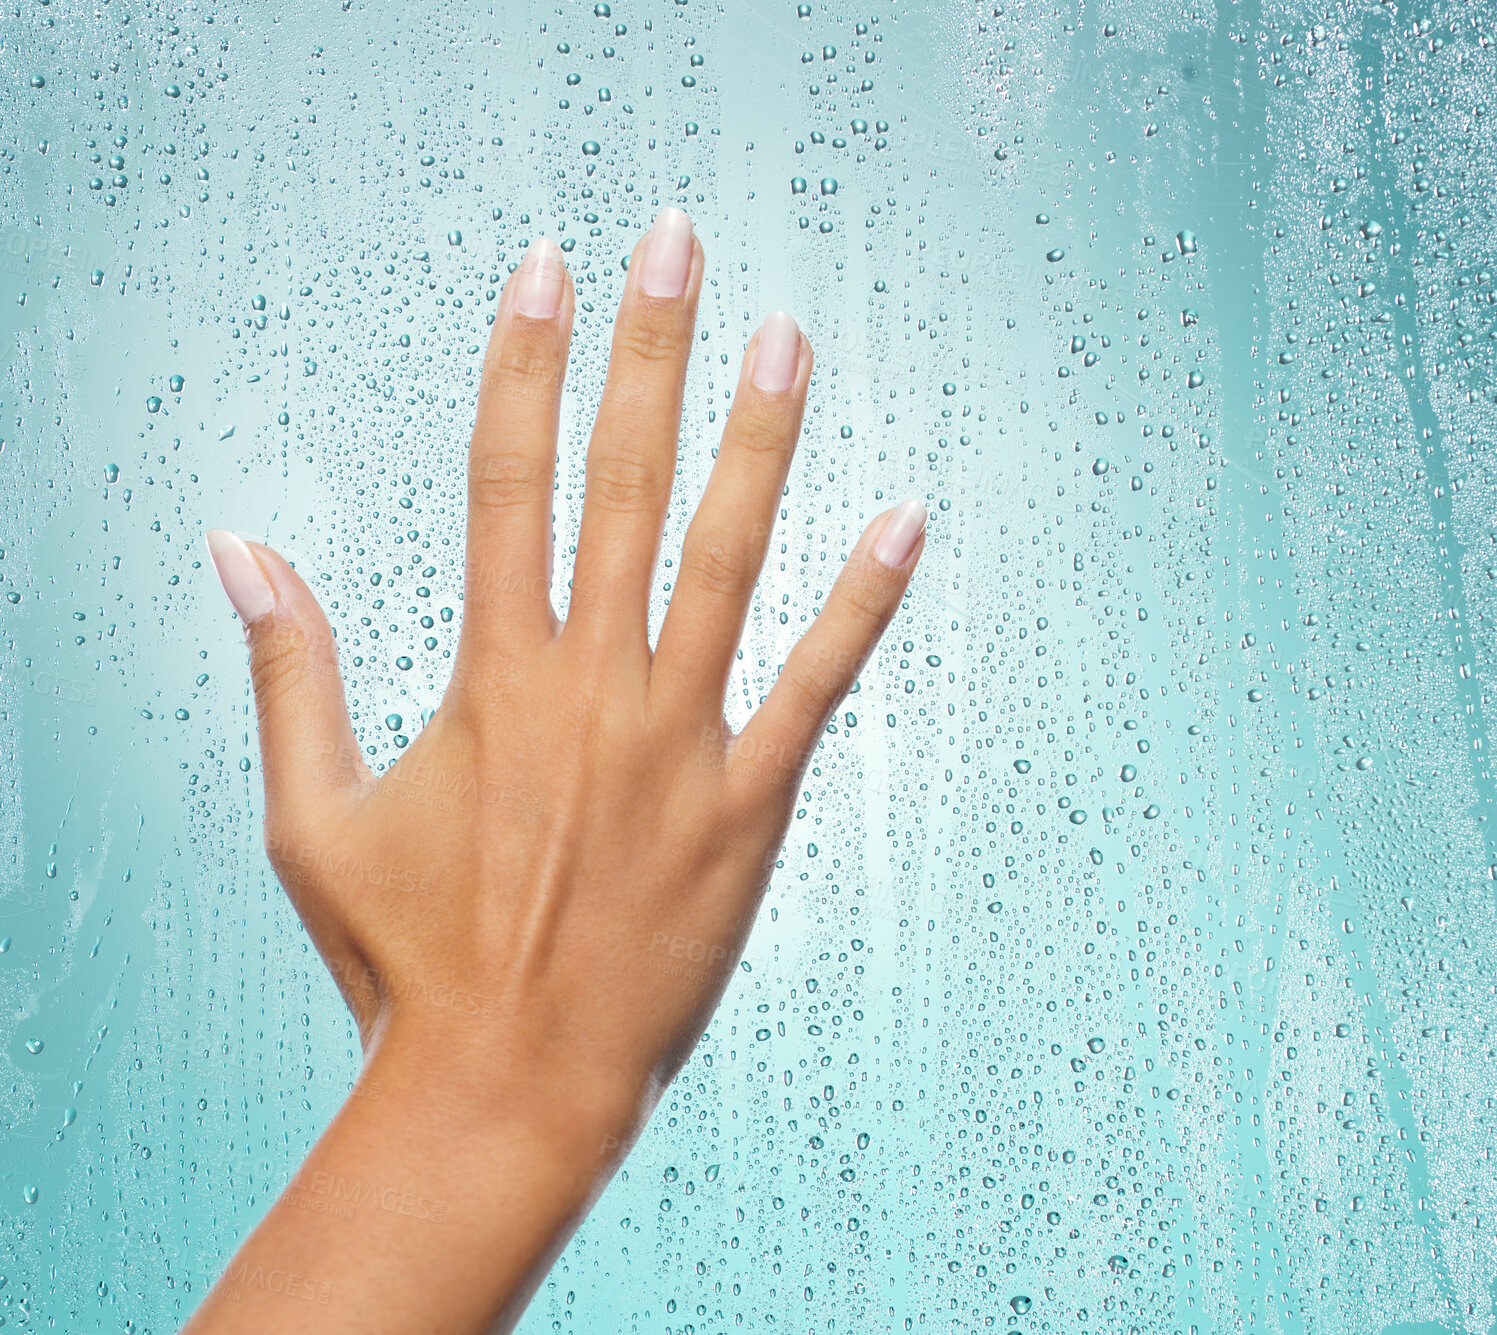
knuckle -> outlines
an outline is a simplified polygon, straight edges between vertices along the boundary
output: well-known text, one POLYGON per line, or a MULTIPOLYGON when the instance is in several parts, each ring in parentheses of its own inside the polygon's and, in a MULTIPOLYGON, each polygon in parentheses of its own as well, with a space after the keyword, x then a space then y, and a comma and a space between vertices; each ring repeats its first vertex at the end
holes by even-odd
POLYGON ((363 756, 356 745, 331 742, 323 742, 317 762, 311 771, 310 776, 317 784, 334 787, 342 787, 359 782, 367 772, 363 756))
POLYGON ((851 619, 864 631, 874 631, 883 626, 891 614, 890 599, 891 580, 880 573, 872 561, 862 561, 845 569, 835 588, 835 596, 841 613, 851 619))
POLYGON ((825 716, 834 708, 844 692, 844 678, 837 668, 835 656, 820 654, 809 654, 796 657, 786 668, 795 697, 806 715, 819 718, 825 716))
POLYGON ((729 750, 729 769, 736 787, 747 790, 745 796, 758 809, 734 814, 732 829, 748 827, 765 817, 762 808, 762 789, 767 788, 785 788, 797 783, 804 767, 805 754, 801 743, 773 737, 761 739, 745 734, 736 739, 729 750))
POLYGON ((305 636, 298 628, 279 625, 251 633, 250 678, 258 715, 261 719, 283 699, 297 690, 307 674, 313 651, 305 636))
POLYGON ((710 592, 729 597, 741 596, 752 589, 756 576, 755 562, 743 546, 719 533, 690 541, 682 552, 682 578, 690 580, 710 592))
POLYGON ((475 735, 490 722, 496 712, 513 701, 522 672, 521 665, 511 657, 489 650, 479 655, 460 651, 457 663, 450 678, 442 707, 457 726, 459 735, 475 735))
POLYGON ((753 403, 742 398, 732 411, 724 447, 752 455, 785 456, 793 449, 798 425, 798 410, 785 406, 753 403))
POLYGON ((654 509, 660 490, 659 468, 638 453, 603 453, 590 460, 586 480, 586 500, 598 503, 605 509, 622 513, 637 513, 654 509))
POLYGON ((469 496, 471 504, 484 509, 506 509, 531 500, 544 482, 549 480, 547 472, 535 458, 516 451, 504 451, 486 455, 474 461, 469 473, 469 496))
POLYGON ((499 347, 491 349, 484 366, 482 388, 484 394, 495 398, 528 402, 546 402, 556 398, 560 391, 561 377, 556 358, 542 340, 513 333, 499 347))
POLYGON ((616 328, 614 340, 614 355, 616 359, 631 360, 650 365, 667 365, 681 361, 686 353, 676 317, 662 312, 657 313, 646 308, 635 311, 634 317, 620 323, 616 328))

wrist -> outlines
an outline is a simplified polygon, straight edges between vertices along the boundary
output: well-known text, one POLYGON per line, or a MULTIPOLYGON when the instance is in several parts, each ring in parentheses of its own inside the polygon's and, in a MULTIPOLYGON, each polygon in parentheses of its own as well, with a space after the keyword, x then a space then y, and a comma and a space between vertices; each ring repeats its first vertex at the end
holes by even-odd
POLYGON ((521 1044, 495 1042, 487 1026, 435 1025, 394 1018, 376 1027, 367 1047, 364 1066, 350 1098, 371 1095, 388 1106, 406 1105, 422 1117, 481 1139, 528 1147, 564 1177, 588 1184, 606 1179, 632 1146, 659 1096, 651 1081, 632 1082, 615 1075, 577 1068, 555 1053, 526 1052, 521 1044))
POLYGON ((409 1028, 381 1016, 370 1028, 364 1067, 349 1097, 232 1266, 203 1330, 511 1330, 533 1292, 597 1197, 643 1122, 645 1103, 561 1069, 553 1062, 499 1057, 513 1051, 502 1025, 409 1028), (284 1298, 235 1277, 293 1268, 332 1300, 315 1314, 316 1325, 285 1323, 284 1298), (442 1320, 431 1323, 432 1293, 440 1295, 442 1320), (230 1301, 234 1325, 221 1319, 230 1301))

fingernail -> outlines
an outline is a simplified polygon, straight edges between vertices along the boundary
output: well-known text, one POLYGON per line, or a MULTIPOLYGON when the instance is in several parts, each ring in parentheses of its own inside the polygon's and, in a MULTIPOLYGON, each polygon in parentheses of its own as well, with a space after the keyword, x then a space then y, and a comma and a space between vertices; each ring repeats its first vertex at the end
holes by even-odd
POLYGON ((774 311, 766 318, 760 332, 751 375, 752 383, 762 391, 776 393, 790 389, 795 382, 798 370, 801 340, 800 330, 794 318, 785 311, 774 311))
POLYGON ((566 271, 560 248, 552 238, 540 237, 532 241, 515 275, 515 310, 524 316, 535 319, 552 319, 560 312, 566 278, 566 271))
POLYGON ((658 298, 678 298, 685 294, 693 255, 693 230, 689 217, 681 210, 670 206, 659 213, 650 232, 641 263, 640 288, 647 295, 658 298))
POLYGON ((247 626, 271 611, 275 604, 274 592, 262 569, 248 546, 233 533, 222 530, 208 530, 204 536, 211 560, 226 594, 242 622, 247 626))
POLYGON ((923 504, 913 499, 906 499, 895 511, 886 523, 874 545, 873 554, 878 561, 891 569, 900 569, 907 563, 926 525, 927 511, 923 504))

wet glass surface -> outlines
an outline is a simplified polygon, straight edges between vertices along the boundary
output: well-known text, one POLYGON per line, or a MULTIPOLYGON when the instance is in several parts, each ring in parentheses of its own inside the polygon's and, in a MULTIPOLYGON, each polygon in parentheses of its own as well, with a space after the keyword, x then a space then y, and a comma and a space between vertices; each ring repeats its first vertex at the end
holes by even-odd
POLYGON ((389 765, 442 697, 461 616, 463 463, 487 322, 503 279, 534 234, 561 240, 579 292, 557 509, 564 581, 622 259, 661 205, 687 207, 709 256, 665 557, 673 560, 709 467, 744 341, 768 309, 793 309, 818 353, 806 428, 728 705, 735 724, 759 701, 868 517, 909 494, 931 506, 930 539, 910 599, 816 758, 758 927, 716 1019, 629 1161, 536 1297, 526 1331, 873 1330, 1487 1332, 1497 1320, 1492 1025, 1497 957, 1489 684, 1497 650, 1493 11, 1469 4, 899 5, 687 3, 169 6, 15 0, 0 19, 0 747, 8 789, 0 806, 0 1319, 11 1329, 166 1332, 180 1325, 349 1089, 358 1039, 260 850, 260 770, 242 645, 205 559, 203 528, 229 526, 292 554, 330 612, 370 763, 389 765))

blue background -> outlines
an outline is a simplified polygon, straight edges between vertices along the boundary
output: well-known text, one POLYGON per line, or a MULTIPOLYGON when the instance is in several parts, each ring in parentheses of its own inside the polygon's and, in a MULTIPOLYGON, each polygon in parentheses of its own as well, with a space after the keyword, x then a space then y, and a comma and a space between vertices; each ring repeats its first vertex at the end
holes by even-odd
POLYGON ((909 493, 931 505, 930 543, 906 608, 818 753, 759 925, 716 1019, 633 1155, 536 1297, 525 1330, 1484 1332, 1494 1328, 1494 804, 1487 687, 1497 655, 1493 350, 1494 20, 1489 6, 1285 3, 896 5, 687 3, 173 6, 16 0, 0 27, 0 757, 0 1318, 17 1329, 166 1332, 180 1325, 345 1095, 357 1066, 352 1025, 263 859, 254 719, 238 632, 206 563, 202 529, 229 525, 292 554, 334 620, 362 742, 385 765, 440 699, 460 619, 464 455, 486 325, 503 278, 533 234, 562 240, 580 293, 557 506, 562 580, 579 513, 583 450, 626 253, 661 205, 690 210, 709 263, 665 553, 673 558, 708 468, 742 345, 768 309, 794 310, 818 351, 810 412, 728 707, 735 724, 758 702, 867 518, 909 493))

